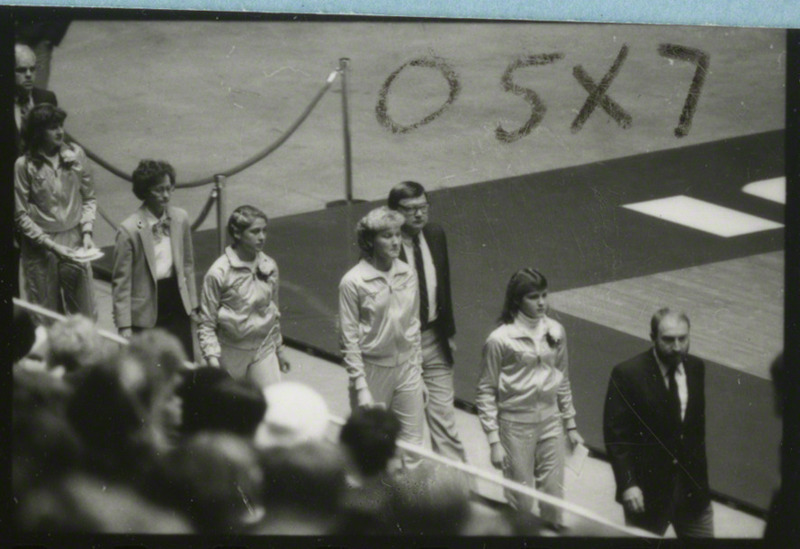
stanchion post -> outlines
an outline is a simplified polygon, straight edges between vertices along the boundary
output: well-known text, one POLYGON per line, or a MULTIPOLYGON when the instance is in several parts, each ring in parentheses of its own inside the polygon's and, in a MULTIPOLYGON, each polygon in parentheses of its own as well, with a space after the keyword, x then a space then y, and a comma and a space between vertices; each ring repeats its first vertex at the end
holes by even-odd
POLYGON ((350 59, 344 57, 339 59, 339 70, 341 77, 341 87, 342 105, 343 127, 344 152, 345 168, 345 199, 347 203, 353 202, 352 175, 351 142, 349 124, 348 95, 347 76, 350 59))
POLYGON ((225 186, 226 176, 219 174, 214 176, 216 196, 217 210, 218 247, 219 255, 224 254, 226 242, 226 230, 225 207, 226 203, 225 198, 225 186))

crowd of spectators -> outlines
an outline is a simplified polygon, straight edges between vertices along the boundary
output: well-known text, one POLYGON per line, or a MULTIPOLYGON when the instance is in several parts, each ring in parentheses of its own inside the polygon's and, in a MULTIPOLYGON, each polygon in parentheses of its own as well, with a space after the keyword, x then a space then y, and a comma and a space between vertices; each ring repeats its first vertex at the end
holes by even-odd
POLYGON ((38 328, 27 309, 14 308, 12 487, 15 523, 20 532, 85 533, 300 535, 450 535, 531 533, 534 527, 502 512, 481 513, 459 473, 426 462, 412 471, 402 468, 395 449, 400 424, 392 412, 379 408, 356 409, 341 429, 330 422, 324 399, 310 387, 288 380, 263 390, 250 380, 233 378, 224 370, 206 366, 190 367, 179 340, 159 328, 134 335, 126 347, 102 338, 94 322, 77 314, 38 328))

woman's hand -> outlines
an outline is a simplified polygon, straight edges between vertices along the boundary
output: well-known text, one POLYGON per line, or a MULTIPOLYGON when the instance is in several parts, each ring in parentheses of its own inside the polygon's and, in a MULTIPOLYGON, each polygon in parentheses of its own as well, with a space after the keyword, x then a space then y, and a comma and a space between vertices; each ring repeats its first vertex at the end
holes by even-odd
POLYGON ((567 438, 569 442, 571 449, 574 449, 579 445, 584 443, 584 439, 576 429, 568 429, 567 432, 567 438))
POLYGON ((367 387, 365 387, 357 391, 357 405, 361 408, 368 408, 376 405, 369 390, 367 387))
POLYGON ((87 249, 89 249, 94 248, 94 244, 91 233, 84 233, 83 236, 83 247, 87 249))
POLYGON ((66 246, 60 244, 54 243, 52 246, 51 251, 55 254, 61 259, 72 261, 76 260, 75 259, 74 251, 70 248, 66 246))
POLYGON ((283 373, 288 373, 291 369, 290 362, 286 358, 283 351, 283 347, 279 347, 276 351, 276 354, 278 359, 280 371, 283 373))
POLYGON ((500 442, 495 442, 490 444, 490 456, 491 462, 494 467, 498 469, 504 469, 508 468, 509 464, 509 459, 505 451, 505 450, 500 442))
POLYGON ((193 309, 190 313, 190 319, 197 324, 199 324, 201 320, 200 314, 200 310, 198 309, 193 309))
POLYGON ((220 364, 219 357, 213 356, 209 357, 207 357, 206 361, 208 365, 217 368, 221 368, 220 364))

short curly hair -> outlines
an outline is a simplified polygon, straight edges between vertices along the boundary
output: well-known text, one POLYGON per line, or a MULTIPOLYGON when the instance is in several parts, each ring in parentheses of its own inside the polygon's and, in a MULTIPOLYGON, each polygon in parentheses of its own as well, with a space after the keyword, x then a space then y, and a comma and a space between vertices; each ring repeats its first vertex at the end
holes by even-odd
POLYGON ((357 223, 356 229, 356 233, 358 245, 364 257, 371 258, 374 250, 374 240, 376 235, 383 230, 401 227, 405 222, 405 217, 397 211, 392 210, 385 206, 382 206, 372 210, 357 223))
POLYGON ((251 226, 257 218, 263 219, 265 223, 268 223, 268 217, 262 210, 250 205, 243 205, 236 208, 230 216, 227 225, 227 232, 230 238, 236 243, 240 238, 236 235, 240 234, 251 226))
POLYGON ((168 162, 162 160, 142 159, 132 174, 133 188, 133 192, 135 196, 141 200, 145 200, 147 194, 151 188, 161 183, 165 175, 169 177, 171 186, 174 186, 176 182, 176 173, 174 167, 168 162))
POLYGON ((23 140, 26 152, 30 152, 39 151, 43 144, 45 131, 64 124, 67 114, 64 110, 50 103, 41 103, 34 106, 24 121, 21 132, 21 136, 23 140))

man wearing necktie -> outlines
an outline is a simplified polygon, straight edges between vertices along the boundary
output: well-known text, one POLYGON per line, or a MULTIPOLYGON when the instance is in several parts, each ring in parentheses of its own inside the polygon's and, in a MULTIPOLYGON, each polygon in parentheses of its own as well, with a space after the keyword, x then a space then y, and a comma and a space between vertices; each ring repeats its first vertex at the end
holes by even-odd
POLYGON ((37 59, 32 49, 26 45, 17 43, 15 47, 15 90, 14 103, 15 125, 15 140, 17 156, 23 154, 20 136, 22 125, 28 113, 36 104, 49 103, 58 106, 56 95, 51 91, 35 87, 34 82, 36 75, 37 59))
MULTIPOLYGON (((34 83, 36 75, 37 59, 32 49, 26 45, 18 43, 15 46, 15 82, 14 105, 15 129, 14 141, 15 145, 15 154, 18 158, 23 154, 21 136, 22 125, 31 109, 37 104, 44 103, 49 103, 57 106, 57 98, 53 92, 35 87, 34 83)), ((19 264, 19 244, 15 236, 14 241, 11 267, 16 275, 12 289, 14 296, 26 298, 23 292, 24 285, 22 281, 23 276, 19 264)))
POLYGON ((433 450, 442 455, 462 462, 466 461, 465 452, 456 428, 454 409, 453 361, 455 327, 451 297, 449 263, 445 233, 440 225, 428 222, 429 208, 428 198, 423 186, 417 182, 405 181, 395 186, 390 192, 388 199, 388 207, 401 213, 405 218, 400 259, 415 267, 419 284, 420 311, 423 363, 422 377, 427 391, 426 414, 433 450))
POLYGON ((616 366, 612 372, 605 403, 603 422, 605 444, 617 485, 616 498, 624 507, 626 523, 663 535, 671 523, 678 537, 713 537, 713 517, 709 495, 705 435, 704 361, 688 354, 690 341, 690 321, 685 313, 662 308, 651 319, 651 349, 616 366))

